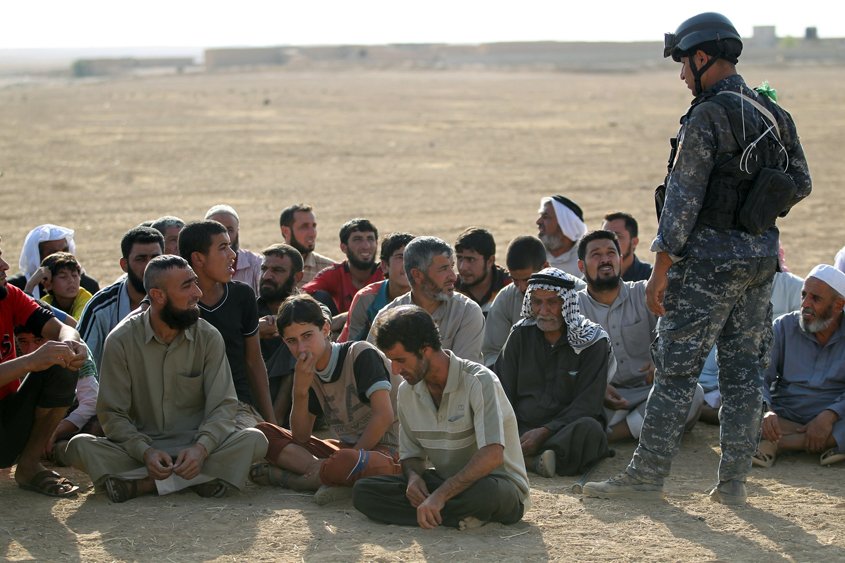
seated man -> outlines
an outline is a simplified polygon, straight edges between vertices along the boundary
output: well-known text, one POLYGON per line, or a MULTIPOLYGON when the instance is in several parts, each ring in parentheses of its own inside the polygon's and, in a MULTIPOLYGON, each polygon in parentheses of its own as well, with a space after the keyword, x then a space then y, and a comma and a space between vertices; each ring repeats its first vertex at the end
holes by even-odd
POLYGON ((496 363, 495 370, 516 414, 522 451, 527 468, 545 477, 582 473, 586 467, 609 454, 602 407, 612 355, 607 335, 600 326, 580 315, 573 277, 555 268, 546 268, 530 277, 523 304, 523 319, 514 326, 496 363))
POLYGON ((80 285, 81 267, 74 255, 66 252, 57 252, 50 255, 43 260, 40 268, 30 278, 24 291, 31 294, 35 286, 41 285, 47 294, 42 297, 43 302, 68 314, 78 321, 85 306, 93 295, 80 285))
POLYGON ((280 229, 284 242, 292 246, 301 253, 303 260, 303 278, 296 284, 300 290, 304 284, 310 282, 321 270, 334 266, 336 262, 316 252, 315 248, 317 235, 317 225, 315 213, 310 205, 299 203, 285 208, 280 215, 280 229))
POLYGON ((845 460, 845 361, 845 326, 842 321, 845 304, 845 274, 832 266, 821 264, 812 269, 803 285, 801 310, 781 316, 775 321, 770 363, 767 370, 763 390, 765 412, 762 427, 762 438, 753 460, 755 466, 769 467, 774 463, 776 454, 782 451, 803 451, 821 454, 820 463, 826 465, 845 460))
POLYGON ((495 298, 486 317, 482 350, 484 358, 484 366, 493 367, 513 325, 521 320, 522 305, 529 276, 548 266, 545 248, 540 240, 534 236, 517 236, 508 246, 506 256, 506 264, 513 283, 504 287, 495 298))
POLYGON ((495 263, 495 241, 491 233, 485 229, 477 227, 472 227, 467 229, 459 235, 455 244, 458 272, 458 279, 455 286, 457 290, 471 298, 480 306, 485 318, 493 301, 501 289, 511 284, 511 279, 507 272, 495 263))
MULTIPOLYGON (((66 465, 64 453, 67 442, 72 436, 81 432, 102 436, 102 431, 96 416, 96 405, 99 387, 97 376, 96 365, 88 351, 88 358, 77 373, 76 393, 74 402, 67 411, 65 417, 58 423, 46 445, 44 451, 47 457, 57 465, 66 465)), ((19 351, 23 354, 31 354, 48 342, 40 336, 33 333, 31 328, 24 326, 15 327, 15 338, 19 351)))
POLYGON ((110 285, 95 293, 84 309, 79 324, 79 333, 91 351, 95 362, 99 368, 106 338, 122 319, 137 308, 146 295, 143 283, 144 270, 151 259, 162 254, 164 246, 164 239, 160 232, 147 227, 135 227, 126 232, 122 238, 120 245, 122 257, 119 261, 120 268, 127 274, 110 285))
POLYGON ((236 428, 249 428, 262 421, 276 422, 272 401, 270 395, 267 369, 261 354, 258 311, 255 294, 246 284, 232 280, 236 253, 232 250, 227 229, 222 223, 211 220, 188 223, 179 234, 180 255, 188 262, 198 279, 201 295, 198 305, 201 317, 218 330, 223 337, 226 348, 226 357, 239 401, 236 428))
POLYGON ((205 220, 214 220, 224 225, 230 238, 231 249, 236 253, 234 267, 235 271, 231 279, 248 285, 257 295, 260 281, 262 257, 256 253, 240 247, 239 242, 239 231, 240 223, 239 216, 234 208, 225 204, 213 205, 206 213, 205 220))
POLYGON ((164 254, 179 255, 178 246, 178 236, 185 223, 182 219, 174 216, 162 216, 154 221, 150 227, 159 231, 164 238, 164 254))
MULTIPOLYGON (((646 306, 645 281, 631 282, 622 281, 620 247, 616 234, 607 230, 597 230, 584 235, 579 244, 579 266, 587 282, 587 288, 578 292, 580 308, 585 317, 600 325, 609 334, 616 362, 616 370, 607 386, 605 401, 605 416, 607 420, 608 438, 611 442, 631 438, 638 439, 644 418, 646 401, 653 384, 654 370, 650 355, 650 344, 656 337, 657 318, 646 306)), ((696 390, 686 422, 689 430, 697 421, 704 394, 700 386, 696 390)))
POLYGON ((276 320, 279 307, 286 298, 299 292, 296 285, 303 275, 303 260, 300 252, 286 243, 276 243, 262 250, 261 276, 258 297, 256 301, 259 318, 259 333, 261 354, 266 366, 269 382, 269 391, 276 419, 280 426, 288 427, 291 403, 292 377, 295 365, 295 359, 287 347, 282 342, 277 329, 276 320))
POLYGON ((635 281, 648 280, 653 268, 651 264, 639 260, 635 253, 638 243, 638 223, 634 217, 628 213, 622 212, 616 212, 605 215, 601 229, 613 232, 617 235, 620 248, 622 281, 635 281))
MULTIPOLYGON (((45 258, 51 254, 61 251, 76 255, 76 250, 73 230, 68 228, 50 224, 40 225, 29 232, 24 241, 19 260, 20 273, 8 278, 8 283, 23 290, 30 276, 36 272, 45 258)), ((93 295, 100 289, 97 281, 86 274, 83 269, 81 276, 81 286, 93 295)), ((37 298, 42 296, 41 288, 36 286, 30 294, 37 298)))
POLYGON ((241 488, 246 481, 250 465, 266 454, 267 440, 255 429, 234 430, 237 401, 221 335, 199 315, 198 301, 201 294, 196 275, 185 260, 177 256, 165 255, 152 259, 144 272, 144 284, 150 300, 150 308, 123 321, 107 338, 100 371, 102 383, 96 411, 107 437, 99 438, 86 434, 78 434, 68 443, 66 455, 71 464, 89 474, 97 487, 103 487, 112 503, 124 502, 140 495, 156 493, 163 495, 190 487, 202 497, 219 497, 225 495, 230 487, 241 488))
POLYGON ((77 332, 56 320, 48 310, 44 309, 17 287, 7 284, 6 275, 9 265, 4 261, 0 249, 0 467, 7 468, 17 464, 14 477, 20 487, 54 497, 66 497, 75 495, 78 488, 75 484, 41 465, 41 458, 57 425, 72 403, 77 379, 77 371, 86 360, 88 351, 81 341, 77 332), (22 326, 49 341, 35 351, 16 357, 14 326, 22 326))
MULTIPOLYGON (((482 361, 481 346, 483 338, 484 320, 480 307, 465 295, 454 292, 456 278, 452 248, 440 238, 426 236, 414 238, 405 248, 404 263, 407 278, 411 286, 411 291, 398 297, 386 305, 377 315, 376 319, 390 309, 401 305, 414 304, 423 308, 432 316, 439 330, 443 347, 449 350, 459 357, 478 362, 482 361)), ((372 329, 367 338, 369 342, 375 343, 375 334, 372 329)))
POLYGON ((402 475, 373 477, 357 481, 353 493, 353 506, 371 519, 384 523, 433 528, 443 525, 465 529, 491 521, 509 524, 519 521, 530 504, 528 479, 525 472, 514 413, 496 376, 480 364, 463 359, 442 348, 438 330, 430 315, 417 305, 402 305, 379 315, 373 327, 378 346, 392 362, 392 370, 405 380, 399 387, 400 447, 402 475))
POLYGON ((399 473, 398 452, 398 421, 396 417, 395 400, 399 377, 391 377, 388 361, 373 346, 365 342, 332 343, 329 336, 329 323, 320 304, 309 295, 297 295, 286 299, 279 310, 277 327, 285 343, 297 360, 293 381, 293 405, 290 417, 290 431, 269 423, 259 423, 256 428, 264 432, 270 444, 266 458, 269 464, 257 464, 250 473, 251 479, 260 484, 271 484, 301 490, 319 490, 314 501, 322 505, 344 495, 337 487, 349 487, 358 479, 366 476, 399 473), (335 439, 322 440, 311 435, 318 414, 324 415, 335 439))
POLYGON ((351 305, 343 330, 338 338, 338 342, 342 342, 366 339, 378 311, 394 299, 410 291, 410 285, 404 267, 404 253, 405 247, 415 236, 408 233, 390 233, 383 239, 380 254, 381 268, 385 276, 385 280, 370 284, 356 293, 351 305))
POLYGON ((578 242, 587 231, 587 227, 583 219, 583 213, 581 209, 575 202, 561 195, 542 198, 536 223, 538 227, 538 237, 543 243, 546 248, 549 265, 576 277, 580 275, 577 266, 577 248, 578 242))
MULTIPOLYGON (((329 267, 322 271, 312 280, 302 287, 303 291, 313 295, 319 293, 328 294, 329 299, 317 297, 320 301, 329 306, 333 315, 342 315, 348 311, 354 296, 358 291, 367 285, 384 279, 383 273, 375 261, 378 241, 378 230, 368 219, 356 218, 345 223, 339 231, 340 248, 347 258, 339 264, 329 267)), ((341 330, 346 319, 344 315, 337 331, 341 330)))

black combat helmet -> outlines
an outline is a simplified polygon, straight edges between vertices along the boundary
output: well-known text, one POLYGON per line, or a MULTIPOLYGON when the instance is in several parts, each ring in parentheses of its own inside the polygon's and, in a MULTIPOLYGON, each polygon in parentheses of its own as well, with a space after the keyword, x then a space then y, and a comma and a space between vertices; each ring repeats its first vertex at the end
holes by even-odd
POLYGON ((694 95, 702 94, 701 78, 706 71, 720 58, 736 64, 742 51, 743 44, 740 36, 733 24, 724 15, 714 12, 707 12, 692 17, 680 24, 675 33, 667 33, 664 37, 664 57, 672 57, 674 61, 681 62, 682 57, 689 56, 699 49, 708 54, 711 58, 699 69, 691 56, 689 62, 695 83, 694 95))
POLYGON ((735 63, 742 51, 742 41, 740 35, 728 18, 721 14, 713 12, 707 12, 692 17, 680 24, 675 33, 666 33, 664 39, 664 57, 672 57, 674 61, 680 62, 682 57, 694 52, 694 48, 706 43, 713 44, 717 51, 709 54, 730 60, 735 63))

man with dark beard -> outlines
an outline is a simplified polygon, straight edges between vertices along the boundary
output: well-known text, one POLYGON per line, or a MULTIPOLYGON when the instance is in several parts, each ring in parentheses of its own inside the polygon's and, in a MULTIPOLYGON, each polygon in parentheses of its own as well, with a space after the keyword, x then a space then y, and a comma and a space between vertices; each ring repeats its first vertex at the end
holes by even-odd
MULTIPOLYGON (((373 328, 377 323, 378 318, 396 306, 413 304, 425 309, 433 318, 440 334, 442 346, 461 358, 480 363, 482 359, 481 349, 483 340, 484 320, 480 307, 465 295, 455 292, 456 275, 453 250, 446 242, 436 237, 426 236, 414 238, 404 249, 404 268, 412 290, 396 298, 379 311, 373 322, 373 328)), ((376 336, 372 327, 366 340, 374 344, 376 336)))
POLYGON ((828 465, 845 460, 845 345, 845 327, 842 322, 845 302, 845 274, 832 266, 821 264, 812 269, 803 284, 801 309, 778 318, 774 323, 774 338, 763 390, 765 412, 762 425, 762 438, 752 462, 755 466, 768 467, 773 465, 777 452, 790 450, 821 454, 820 465, 828 465))
POLYGON ((280 243, 269 246, 262 251, 263 257, 261 268, 261 276, 257 303, 259 318, 259 332, 261 351, 268 373, 271 397, 276 418, 281 426, 287 427, 291 404, 292 378, 296 362, 288 347, 283 345, 277 329, 276 318, 280 305, 289 296, 299 292, 296 285, 302 276, 303 261, 300 253, 289 244, 280 243))
POLYGON ((459 279, 456 283, 456 289, 471 298, 480 306, 485 317, 489 311, 493 301, 501 289, 510 284, 511 279, 507 272, 495 263, 495 254, 496 248, 495 241, 491 233, 485 229, 477 227, 470 227, 460 234, 456 240, 455 247, 459 279))
MULTIPOLYGON (((632 438, 638 439, 642 427, 646 401, 653 384, 654 368, 650 356, 650 345, 656 336, 657 317, 646 307, 645 281, 626 282, 621 279, 620 246, 616 234, 608 230, 596 230, 582 237, 578 247, 579 267, 587 283, 587 288, 578 292, 580 310, 585 317, 601 326, 609 335, 616 363, 615 373, 607 386, 604 402, 609 442, 632 438)), ((698 386, 686 420, 688 429, 696 422, 704 397, 703 389, 698 386)))
POLYGON ((652 265, 639 259, 635 253, 639 241, 638 234, 638 224, 635 218, 627 212, 614 212, 606 215, 601 229, 611 231, 617 235, 620 246, 622 281, 633 281, 648 280, 653 269, 652 265))
POLYGON ((300 252, 303 258, 303 275, 301 280, 297 283, 297 287, 301 289, 303 285, 311 281, 323 269, 334 266, 336 262, 316 252, 315 248, 317 236, 317 226, 316 217, 311 206, 299 202, 286 208, 280 213, 280 230, 285 242, 300 252))
POLYGON ((303 286, 302 290, 312 295, 319 301, 329 306, 335 318, 332 324, 333 331, 342 329, 346 319, 346 315, 356 292, 367 285, 384 279, 383 273, 376 260, 378 239, 378 230, 368 219, 356 218, 345 223, 339 231, 340 247, 347 259, 342 262, 320 272, 314 279, 303 286), (338 318, 341 314, 343 323, 338 318), (326 293, 331 299, 325 298, 326 293))
POLYGON ((164 245, 164 238, 160 232, 148 227, 136 227, 126 232, 121 241, 121 252, 120 267, 127 275, 114 283, 98 291, 87 304, 81 315, 78 327, 81 336, 88 346, 96 364, 100 367, 106 337, 112 329, 132 311, 138 307, 146 294, 143 282, 144 271, 149 261, 163 253, 164 245))
POLYGON ((97 412, 106 437, 97 438, 88 434, 77 435, 68 444, 67 455, 70 462, 90 475, 96 487, 104 489, 112 503, 120 503, 145 494, 167 494, 189 487, 202 497, 222 497, 231 487, 241 488, 245 483, 251 463, 264 457, 268 442, 258 430, 250 429, 236 431, 234 420, 238 405, 221 334, 204 320, 200 319, 199 300, 202 295, 196 275, 183 258, 167 255, 151 260, 144 277, 151 304, 149 309, 121 323, 109 337, 103 356, 97 412))

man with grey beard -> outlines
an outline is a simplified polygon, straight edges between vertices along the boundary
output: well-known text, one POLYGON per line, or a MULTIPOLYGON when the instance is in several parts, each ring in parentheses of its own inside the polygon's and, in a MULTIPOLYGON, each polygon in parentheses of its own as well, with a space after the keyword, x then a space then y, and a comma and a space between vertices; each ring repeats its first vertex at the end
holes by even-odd
POLYGON ((767 467, 772 465, 778 452, 790 450, 821 454, 820 465, 828 465, 845 460, 845 341, 845 328, 842 321, 845 304, 845 274, 832 266, 821 264, 812 269, 803 284, 801 309, 778 318, 775 322, 771 357, 763 389, 765 411, 762 427, 762 438, 753 460, 754 466, 767 467))
MULTIPOLYGON (((412 304, 420 306, 432 316, 439 330, 443 348, 450 350, 458 357, 480 363, 482 362, 482 348, 484 328, 484 318, 480 306, 464 295, 455 291, 456 279, 454 253, 452 247, 439 238, 428 236, 415 238, 404 249, 404 268, 412 290, 388 303, 373 320, 373 327, 385 311, 397 306, 412 304)), ((375 332, 371 329, 367 339, 370 343, 375 344, 375 332)))
POLYGON ((577 474, 608 454, 603 403, 611 357, 611 348, 607 333, 599 325, 588 320, 580 312, 574 277, 556 268, 545 268, 529 277, 523 304, 522 320, 514 326, 499 356, 494 369, 515 412, 522 451, 527 469, 545 477, 577 474))
POLYGON ((577 246, 579 241, 587 232, 587 227, 583 219, 583 213, 580 207, 573 201, 561 195, 542 198, 538 212, 539 216, 536 222, 538 229, 538 238, 542 241, 547 253, 547 260, 550 266, 561 270, 577 278, 581 276, 578 266, 577 246))
POLYGON ((67 456, 72 465, 87 472, 97 487, 103 489, 112 502, 121 503, 146 494, 166 494, 188 488, 203 497, 223 497, 230 489, 244 486, 251 464, 266 454, 267 440, 260 431, 253 429, 235 430, 235 420, 238 404, 222 336, 212 325, 200 318, 199 300, 202 295, 196 274, 182 257, 166 255, 151 260, 144 274, 144 285, 150 299, 150 309, 124 320, 108 337, 101 366, 97 414, 107 437, 98 438, 86 433, 75 436, 67 445, 67 456))

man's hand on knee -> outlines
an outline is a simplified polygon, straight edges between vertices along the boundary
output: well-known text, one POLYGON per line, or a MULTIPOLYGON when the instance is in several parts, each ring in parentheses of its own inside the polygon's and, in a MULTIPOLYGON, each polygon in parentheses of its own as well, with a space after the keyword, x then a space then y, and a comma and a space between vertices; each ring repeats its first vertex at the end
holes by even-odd
POLYGON ((546 427, 541 427, 525 432, 520 438, 520 442, 523 454, 524 455, 535 455, 542 445, 548 439, 552 432, 546 427))
POLYGON ((442 500, 435 490, 435 493, 428 496, 417 508, 417 512, 418 524, 425 529, 430 529, 438 527, 442 524, 442 520, 441 511, 445 505, 445 501, 442 500))
POLYGON ((828 410, 823 410, 820 414, 815 417, 811 422, 806 425, 799 428, 798 431, 805 433, 805 442, 807 451, 813 453, 818 453, 823 451, 829 447, 829 441, 832 435, 833 426, 838 419, 838 415, 832 411, 828 410))
POLYGON ((762 437, 767 440, 777 443, 782 438, 783 434, 777 414, 773 411, 769 411, 764 414, 762 424, 762 437))

